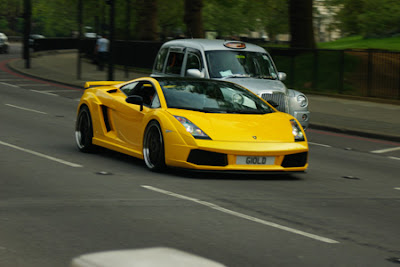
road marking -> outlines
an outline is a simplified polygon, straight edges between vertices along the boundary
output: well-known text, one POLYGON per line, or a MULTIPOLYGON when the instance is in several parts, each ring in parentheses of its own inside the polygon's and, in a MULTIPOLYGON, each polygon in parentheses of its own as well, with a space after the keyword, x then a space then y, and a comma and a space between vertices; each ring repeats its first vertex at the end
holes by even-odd
POLYGON ((400 187, 396 187, 393 189, 397 190, 400 190, 400 187))
POLYGON ((371 153, 375 153, 378 154, 390 152, 400 150, 400 147, 392 147, 394 148, 390 148, 378 150, 371 151, 371 153))
POLYGON ((19 109, 28 111, 33 112, 34 112, 42 114, 48 114, 44 112, 31 109, 17 106, 9 104, 4 104, 7 106, 8 106, 19 109))
POLYGON ((25 81, 22 79, 0 79, 0 82, 4 82, 17 81, 25 81))
POLYGON ((332 146, 328 145, 322 144, 310 142, 307 142, 310 144, 324 147, 329 147, 329 148, 332 146))
POLYGON ((332 244, 339 243, 339 242, 331 239, 312 234, 291 228, 284 226, 271 222, 260 219, 224 208, 212 203, 193 198, 168 191, 151 186, 145 185, 141 185, 141 187, 164 194, 178 198, 194 202, 222 212, 228 214, 245 219, 265 225, 283 230, 289 232, 307 237, 313 239, 323 242, 332 244))
POLYGON ((12 84, 1 82, 0 83, 0 84, 4 84, 3 85, 14 87, 17 88, 20 87, 12 84))
POLYGON ((43 94, 53 96, 59 96, 57 94, 49 93, 51 92, 43 91, 35 90, 31 89, 30 91, 43 94))
POLYGON ((22 86, 42 86, 47 87, 52 85, 46 84, 42 84, 34 83, 36 84, 30 83, 32 84, 19 84, 20 88, 22 86))
POLYGON ((0 145, 2 145, 10 147, 24 152, 29 153, 36 156, 44 158, 72 167, 84 167, 81 165, 70 162, 57 158, 50 156, 37 152, 27 149, 20 147, 4 142, 0 141, 0 145))
POLYGON ((400 160, 400 158, 398 157, 389 156, 388 158, 396 160, 400 160))

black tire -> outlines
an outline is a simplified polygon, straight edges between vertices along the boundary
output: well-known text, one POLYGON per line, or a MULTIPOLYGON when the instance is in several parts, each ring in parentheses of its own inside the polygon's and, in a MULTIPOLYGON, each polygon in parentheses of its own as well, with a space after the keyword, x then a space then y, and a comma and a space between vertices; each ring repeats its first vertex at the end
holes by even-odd
POLYGON ((164 141, 161 128, 157 121, 151 121, 146 128, 143 141, 143 152, 144 160, 146 165, 150 170, 158 172, 164 170, 166 167, 165 160, 164 141))
POLYGON ((75 132, 75 138, 78 149, 83 152, 93 152, 95 147, 92 142, 93 134, 93 130, 91 117, 90 112, 87 106, 82 106, 78 114, 76 123, 75 132))

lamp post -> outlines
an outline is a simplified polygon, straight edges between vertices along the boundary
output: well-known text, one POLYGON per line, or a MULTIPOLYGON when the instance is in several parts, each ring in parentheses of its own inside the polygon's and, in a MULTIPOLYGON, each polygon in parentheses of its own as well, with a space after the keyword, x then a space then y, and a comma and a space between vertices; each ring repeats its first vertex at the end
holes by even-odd
POLYGON ((78 3, 78 38, 77 42, 78 46, 77 67, 77 79, 80 80, 81 78, 81 51, 82 33, 83 21, 82 14, 83 4, 82 0, 79 0, 78 3))
POLYGON ((108 70, 108 80, 113 82, 114 78, 114 31, 115 11, 115 0, 106 0, 106 3, 110 6, 110 10, 109 17, 110 15, 109 30, 110 30, 109 35, 109 45, 108 70))
POLYGON ((31 13, 32 8, 31 4, 31 0, 24 0, 24 42, 23 57, 25 60, 25 68, 30 68, 30 54, 29 41, 29 37, 31 30, 31 17, 32 11, 31 13))

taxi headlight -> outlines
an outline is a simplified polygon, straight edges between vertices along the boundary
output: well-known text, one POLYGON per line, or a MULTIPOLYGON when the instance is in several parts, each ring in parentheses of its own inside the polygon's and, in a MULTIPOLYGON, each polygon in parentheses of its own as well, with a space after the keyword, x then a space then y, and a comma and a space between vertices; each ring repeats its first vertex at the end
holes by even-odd
POLYGON ((299 103, 300 107, 307 107, 308 105, 308 100, 306 96, 304 95, 301 95, 297 96, 297 102, 299 103))
POLYGON ((305 141, 304 135, 302 131, 300 126, 298 124, 294 119, 290 120, 290 121, 292 128, 292 133, 296 142, 301 141, 305 141))
POLYGON ((199 139, 212 139, 206 134, 198 127, 193 123, 184 117, 178 116, 174 116, 185 128, 187 132, 189 132, 194 138, 199 139))

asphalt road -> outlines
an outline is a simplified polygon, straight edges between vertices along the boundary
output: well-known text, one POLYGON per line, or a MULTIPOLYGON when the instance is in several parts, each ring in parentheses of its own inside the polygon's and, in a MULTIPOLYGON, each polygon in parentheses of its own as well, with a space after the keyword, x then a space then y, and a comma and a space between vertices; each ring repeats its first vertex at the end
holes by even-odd
POLYGON ((229 266, 399 266, 400 260, 400 154, 397 143, 319 131, 310 129, 307 134, 310 142, 310 167, 307 173, 291 175, 228 175, 175 171, 159 174, 148 171, 142 161, 106 150, 93 154, 79 153, 74 144, 74 125, 77 105, 82 90, 49 83, 11 73, 4 68, 3 60, 18 56, 21 51, 11 50, 11 55, 0 55, 0 267, 67 266, 72 257, 85 253, 109 250, 155 247, 171 247, 214 260, 229 266))

